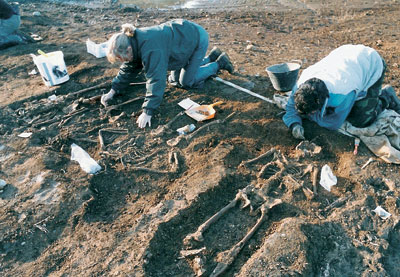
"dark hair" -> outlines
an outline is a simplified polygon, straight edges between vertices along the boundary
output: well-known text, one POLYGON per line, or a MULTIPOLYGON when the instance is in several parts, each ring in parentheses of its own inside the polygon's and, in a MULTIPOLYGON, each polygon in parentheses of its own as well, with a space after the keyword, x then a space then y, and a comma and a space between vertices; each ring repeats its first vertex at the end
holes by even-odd
POLYGON ((322 80, 315 78, 311 78, 299 86, 299 87, 294 96, 295 107, 298 112, 302 114, 308 114, 322 108, 326 100, 329 96, 329 92, 325 84, 322 80))

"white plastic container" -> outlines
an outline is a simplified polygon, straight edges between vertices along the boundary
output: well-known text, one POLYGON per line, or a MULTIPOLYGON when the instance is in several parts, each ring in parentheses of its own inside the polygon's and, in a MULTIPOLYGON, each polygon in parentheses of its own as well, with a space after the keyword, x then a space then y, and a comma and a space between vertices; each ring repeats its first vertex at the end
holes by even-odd
POLYGON ((93 55, 97 58, 101 58, 106 56, 108 46, 108 42, 97 44, 89 39, 87 39, 86 44, 87 48, 87 52, 93 55))
POLYGON ((62 51, 51 52, 43 55, 37 55, 31 54, 34 62, 37 67, 46 86, 54 86, 65 82, 69 80, 69 76, 67 70, 64 60, 63 53, 62 51))

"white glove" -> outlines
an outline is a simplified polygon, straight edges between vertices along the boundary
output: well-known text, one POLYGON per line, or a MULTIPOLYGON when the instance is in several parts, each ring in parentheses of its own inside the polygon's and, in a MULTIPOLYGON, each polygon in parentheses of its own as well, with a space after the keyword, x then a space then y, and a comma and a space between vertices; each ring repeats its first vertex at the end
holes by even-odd
POLYGON ((107 107, 107 102, 111 100, 114 96, 115 95, 115 91, 112 89, 106 94, 102 95, 101 100, 101 104, 105 107, 107 107))
POLYGON ((304 129, 300 124, 296 124, 293 128, 292 130, 292 134, 294 138, 303 140, 305 139, 304 134, 304 129))
POLYGON ((152 116, 150 115, 148 115, 144 112, 142 112, 142 113, 139 117, 136 122, 137 123, 139 128, 145 128, 148 123, 149 127, 151 127, 151 120, 152 116))

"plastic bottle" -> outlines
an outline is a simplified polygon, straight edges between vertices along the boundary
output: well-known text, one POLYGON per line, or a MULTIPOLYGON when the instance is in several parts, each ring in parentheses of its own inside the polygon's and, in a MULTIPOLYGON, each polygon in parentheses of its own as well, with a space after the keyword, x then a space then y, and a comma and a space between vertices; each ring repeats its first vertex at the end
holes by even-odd
POLYGON ((194 124, 189 124, 191 125, 187 125, 183 127, 177 129, 177 132, 181 135, 185 135, 193 131, 196 127, 194 124))

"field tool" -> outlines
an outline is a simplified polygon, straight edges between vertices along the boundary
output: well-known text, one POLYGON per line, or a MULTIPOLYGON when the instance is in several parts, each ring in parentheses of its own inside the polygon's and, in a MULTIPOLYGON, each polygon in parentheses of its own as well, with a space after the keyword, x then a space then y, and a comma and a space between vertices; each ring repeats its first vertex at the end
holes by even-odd
POLYGON ((261 99, 272 104, 276 104, 275 101, 272 100, 263 96, 253 92, 245 88, 239 86, 235 84, 228 81, 224 80, 219 77, 215 77, 214 80, 218 81, 230 86, 247 93, 251 95, 261 99))
POLYGON ((189 109, 185 111, 186 114, 194 119, 199 122, 202 121, 214 118, 215 114, 214 106, 219 105, 223 103, 222 101, 218 101, 218 102, 208 105, 201 105, 197 107, 189 109))

